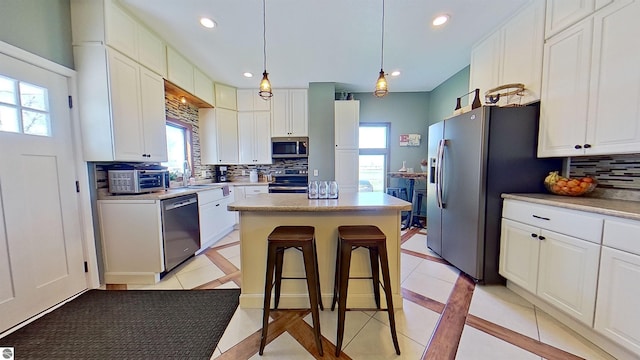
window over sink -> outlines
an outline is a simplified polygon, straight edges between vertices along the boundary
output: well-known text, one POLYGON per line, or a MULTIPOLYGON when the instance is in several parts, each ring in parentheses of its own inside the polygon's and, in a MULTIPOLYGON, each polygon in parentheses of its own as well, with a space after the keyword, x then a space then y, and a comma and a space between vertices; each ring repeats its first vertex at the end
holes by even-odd
POLYGON ((188 164, 189 173, 193 174, 192 138, 193 131, 191 125, 179 119, 171 118, 167 118, 166 123, 167 147, 168 161, 161 164, 167 167, 170 173, 170 177, 171 181, 177 181, 181 179, 184 174, 185 160, 188 164))

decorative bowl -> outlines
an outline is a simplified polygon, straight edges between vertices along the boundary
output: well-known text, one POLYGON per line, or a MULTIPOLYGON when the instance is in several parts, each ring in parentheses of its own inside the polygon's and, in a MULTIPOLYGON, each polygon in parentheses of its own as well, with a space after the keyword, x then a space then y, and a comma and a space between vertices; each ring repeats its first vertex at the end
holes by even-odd
POLYGON ((592 192, 597 186, 597 181, 591 177, 573 178, 558 177, 556 172, 552 173, 545 179, 544 184, 547 190, 552 193, 557 195, 572 196, 580 196, 592 192))

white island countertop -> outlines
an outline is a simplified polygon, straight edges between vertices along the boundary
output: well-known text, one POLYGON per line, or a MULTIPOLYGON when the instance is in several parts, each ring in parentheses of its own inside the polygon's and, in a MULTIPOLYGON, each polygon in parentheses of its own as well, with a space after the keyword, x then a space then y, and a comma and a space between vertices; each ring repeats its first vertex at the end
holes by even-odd
POLYGON ((239 211, 265 211, 288 212, 294 211, 315 212, 358 211, 394 210, 407 211, 411 209, 411 203, 380 192, 360 192, 354 193, 340 194, 339 199, 308 199, 306 194, 286 194, 280 193, 260 194, 256 196, 234 202, 228 205, 228 210, 239 211))

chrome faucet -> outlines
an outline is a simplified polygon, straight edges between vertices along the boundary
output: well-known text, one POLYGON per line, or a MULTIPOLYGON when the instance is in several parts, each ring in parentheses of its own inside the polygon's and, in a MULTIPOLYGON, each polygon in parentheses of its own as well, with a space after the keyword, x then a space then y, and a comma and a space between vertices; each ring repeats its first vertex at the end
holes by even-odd
POLYGON ((191 176, 190 171, 189 164, 187 160, 185 160, 183 164, 183 186, 186 187, 189 185, 189 179, 191 176))

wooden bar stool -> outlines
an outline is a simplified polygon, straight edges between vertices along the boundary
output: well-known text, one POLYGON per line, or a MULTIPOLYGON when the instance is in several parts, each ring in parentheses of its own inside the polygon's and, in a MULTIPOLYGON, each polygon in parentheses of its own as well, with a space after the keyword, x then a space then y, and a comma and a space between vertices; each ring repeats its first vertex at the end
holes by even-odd
POLYGON ((369 249, 372 277, 359 277, 354 279, 372 279, 375 302, 378 310, 388 311, 391 333, 396 353, 400 356, 400 350, 397 338, 393 305, 386 244, 386 236, 378 227, 369 225, 359 225, 357 226, 338 226, 338 249, 336 261, 336 267, 333 299, 331 308, 332 312, 338 302, 338 324, 336 350, 335 356, 340 356, 344 332, 347 291, 352 250, 362 247, 369 249), (387 309, 380 309, 380 285, 383 287, 387 304, 387 309), (381 270, 384 284, 379 283, 379 270, 381 270))
POLYGON ((306 279, 314 328, 315 339, 319 354, 323 356, 318 307, 324 311, 321 297, 317 256, 314 231, 314 226, 277 226, 268 237, 267 269, 265 283, 263 314, 263 324, 259 354, 262 356, 267 338, 270 308, 271 290, 275 285, 274 304, 274 310, 278 308, 282 279, 306 279), (282 277, 284 250, 293 248, 302 252, 303 256, 306 277, 302 278, 290 277, 282 277))

